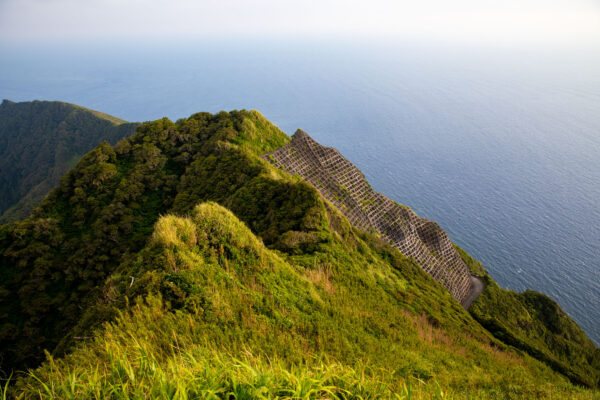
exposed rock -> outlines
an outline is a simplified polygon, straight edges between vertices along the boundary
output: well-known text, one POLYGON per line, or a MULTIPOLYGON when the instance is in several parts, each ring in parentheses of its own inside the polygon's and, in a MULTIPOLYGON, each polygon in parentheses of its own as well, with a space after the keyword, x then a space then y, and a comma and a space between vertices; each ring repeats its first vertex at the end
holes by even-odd
POLYGON ((335 149, 320 145, 305 132, 298 130, 293 136, 290 143, 262 157, 291 174, 297 174, 317 188, 323 196, 343 212, 352 224, 360 229, 378 234, 407 256, 415 259, 433 278, 439 282, 464 306, 471 296, 473 286, 469 270, 455 249, 444 230, 435 222, 418 217, 416 213, 373 190, 362 173, 335 149))

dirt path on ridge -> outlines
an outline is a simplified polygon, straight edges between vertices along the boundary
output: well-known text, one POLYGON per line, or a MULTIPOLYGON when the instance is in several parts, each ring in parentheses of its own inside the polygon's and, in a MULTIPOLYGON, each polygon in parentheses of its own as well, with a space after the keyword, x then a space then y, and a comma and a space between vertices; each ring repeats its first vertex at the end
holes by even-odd
POLYGON ((479 277, 472 275, 471 276, 471 280, 473 288, 473 290, 469 297, 466 298, 463 303, 464 308, 468 310, 473 301, 482 293, 485 288, 485 284, 484 283, 479 277))

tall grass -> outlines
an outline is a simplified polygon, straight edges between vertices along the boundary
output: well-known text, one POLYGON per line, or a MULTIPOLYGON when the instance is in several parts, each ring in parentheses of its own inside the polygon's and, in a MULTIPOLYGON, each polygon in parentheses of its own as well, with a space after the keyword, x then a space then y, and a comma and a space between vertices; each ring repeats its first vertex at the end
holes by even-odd
MULTIPOLYGON (((440 387, 427 389, 417 380, 403 382, 398 391, 394 391, 384 382, 389 381, 391 373, 383 371, 375 372, 365 368, 355 369, 340 364, 317 361, 312 365, 285 366, 282 361, 265 359, 246 352, 237 357, 206 346, 197 346, 184 350, 173 347, 171 356, 162 361, 155 356, 153 346, 132 336, 127 346, 116 345, 106 342, 103 354, 107 362, 100 365, 91 363, 71 369, 63 361, 54 359, 48 355, 47 370, 41 373, 31 372, 21 380, 25 382, 15 399, 171 399, 176 400, 199 399, 307 399, 453 399, 442 391, 440 387)), ((7 387, 2 392, 3 398, 7 398, 7 387)))
POLYGON ((105 289, 116 302, 100 303, 90 316, 111 315, 102 326, 81 330, 92 339, 81 342, 63 358, 48 357, 40 368, 18 376, 16 384, 0 392, 4 398, 31 399, 341 399, 492 399, 553 398, 592 399, 597 394, 574 386, 541 363, 498 344, 445 292, 408 260, 355 236, 352 244, 334 240, 315 253, 290 256, 267 249, 255 235, 226 209, 211 202, 196 207, 190 218, 165 216, 157 224, 151 242, 130 265, 126 264, 108 281, 105 289))

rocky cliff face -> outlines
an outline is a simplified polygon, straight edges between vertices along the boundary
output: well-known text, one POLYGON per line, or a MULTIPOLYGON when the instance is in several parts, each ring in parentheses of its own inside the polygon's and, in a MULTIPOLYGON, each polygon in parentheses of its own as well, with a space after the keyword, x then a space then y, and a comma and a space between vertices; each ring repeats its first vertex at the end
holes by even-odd
POLYGON ((416 213, 373 190, 362 173, 335 149, 320 145, 305 132, 298 129, 290 143, 270 153, 264 154, 263 157, 289 173, 298 175, 315 186, 323 196, 343 212, 352 224, 360 229, 378 234, 409 257, 413 257, 433 278, 439 282, 464 306, 468 306, 468 301, 473 289, 469 270, 455 249, 444 230, 435 222, 418 217, 416 213))

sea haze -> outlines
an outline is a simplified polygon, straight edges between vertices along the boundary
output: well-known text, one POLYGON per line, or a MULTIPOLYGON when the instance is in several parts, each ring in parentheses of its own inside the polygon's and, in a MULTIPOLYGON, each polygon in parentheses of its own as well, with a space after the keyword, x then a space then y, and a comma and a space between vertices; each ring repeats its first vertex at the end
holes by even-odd
POLYGON ((257 109, 289 134, 301 127, 323 144, 336 147, 363 171, 375 189, 442 225, 454 241, 482 262, 502 287, 517 290, 534 289, 552 296, 585 330, 596 343, 600 343, 600 57, 597 48, 565 49, 521 48, 371 42, 246 42, 136 44, 86 43, 35 45, 0 45, 0 97, 20 102, 35 99, 68 101, 134 121, 152 120, 165 116, 175 120, 199 111, 257 109))

